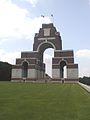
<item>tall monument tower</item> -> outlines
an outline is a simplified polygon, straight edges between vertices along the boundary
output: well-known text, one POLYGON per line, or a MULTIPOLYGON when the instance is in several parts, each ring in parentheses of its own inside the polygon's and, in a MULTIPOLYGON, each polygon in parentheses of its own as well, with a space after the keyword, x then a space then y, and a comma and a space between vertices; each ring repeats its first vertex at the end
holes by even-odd
POLYGON ((45 80, 46 76, 45 75, 45 64, 43 62, 43 55, 44 51, 48 48, 53 48, 54 50, 54 57, 52 59, 52 76, 51 81, 55 81, 74 82, 78 81, 78 64, 75 64, 74 61, 74 55, 73 50, 63 50, 62 47, 62 41, 59 31, 58 33, 56 29, 53 24, 54 23, 49 23, 51 24, 42 24, 42 28, 40 28, 38 33, 35 34, 33 47, 33 51, 31 52, 21 52, 21 58, 16 59, 16 65, 13 65, 12 70, 12 81, 24 81, 22 80, 28 81, 32 81, 45 80), (68 77, 64 78, 64 66, 66 66, 67 76, 68 77))

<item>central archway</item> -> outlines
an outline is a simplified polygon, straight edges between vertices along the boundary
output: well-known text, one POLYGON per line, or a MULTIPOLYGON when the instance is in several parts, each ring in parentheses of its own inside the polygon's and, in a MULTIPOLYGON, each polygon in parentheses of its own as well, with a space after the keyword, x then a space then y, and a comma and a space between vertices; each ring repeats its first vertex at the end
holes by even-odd
MULTIPOLYGON (((55 49, 56 51, 55 45, 53 43, 46 41, 44 42, 39 45, 37 51, 38 49, 39 55, 39 60, 44 63, 45 63, 45 70, 46 74, 48 74, 51 78, 52 76, 52 57, 54 57, 54 51, 55 49), (49 52, 47 54, 49 57, 49 61, 47 61, 51 63, 49 64, 47 64, 47 63, 44 59, 45 57, 45 53, 44 55, 45 51, 49 50, 49 52), (51 52, 50 50, 51 48, 53 50, 53 54, 52 52, 53 55, 50 55, 50 51, 51 52), (47 69, 51 70, 48 72, 47 73, 48 70, 47 69), (49 65, 50 68, 48 68, 48 65, 49 65), (50 57, 51 57, 51 58, 50 59, 50 57)), ((48 59, 47 57, 46 59, 48 59)))
POLYGON ((54 49, 53 48, 49 48, 45 50, 43 54, 43 61, 45 65, 45 73, 48 74, 52 79, 52 57, 54 57, 54 49))
POLYGON ((38 48, 37 49, 39 53, 39 57, 41 58, 39 58, 42 63, 43 61, 43 54, 45 50, 49 48, 54 48, 52 49, 56 50, 55 45, 52 43, 47 41, 42 43, 38 46, 38 48))

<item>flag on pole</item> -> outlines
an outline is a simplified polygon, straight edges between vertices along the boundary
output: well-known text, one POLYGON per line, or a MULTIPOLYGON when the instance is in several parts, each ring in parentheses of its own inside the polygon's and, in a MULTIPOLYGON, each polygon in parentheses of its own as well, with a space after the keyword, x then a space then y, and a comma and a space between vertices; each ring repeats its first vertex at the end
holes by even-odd
POLYGON ((42 15, 40 16, 44 18, 46 16, 42 15))
POLYGON ((51 14, 51 17, 53 17, 53 14, 51 14))

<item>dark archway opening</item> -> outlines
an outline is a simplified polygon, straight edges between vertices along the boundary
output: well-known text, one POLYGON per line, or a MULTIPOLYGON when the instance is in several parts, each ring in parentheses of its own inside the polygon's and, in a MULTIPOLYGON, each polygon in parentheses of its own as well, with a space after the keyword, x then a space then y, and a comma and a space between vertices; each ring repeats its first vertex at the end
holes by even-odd
POLYGON ((60 78, 65 78, 67 76, 66 73, 67 75, 66 70, 66 62, 65 61, 61 61, 60 64, 60 78))
POLYGON ((22 77, 27 78, 28 74, 28 64, 25 60, 25 62, 23 62, 22 67, 22 77))

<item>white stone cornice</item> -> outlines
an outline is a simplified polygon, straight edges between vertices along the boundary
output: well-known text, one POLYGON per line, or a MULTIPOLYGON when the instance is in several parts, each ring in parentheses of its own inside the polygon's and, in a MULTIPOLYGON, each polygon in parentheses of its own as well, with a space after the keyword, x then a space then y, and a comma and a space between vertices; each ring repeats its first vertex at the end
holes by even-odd
POLYGON ((38 38, 38 40, 54 40, 56 38, 54 37, 45 37, 47 38, 43 37, 45 38, 38 38))

